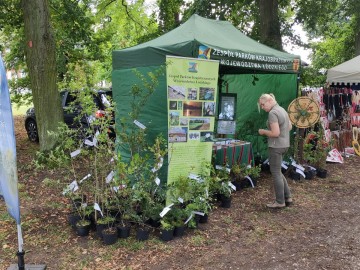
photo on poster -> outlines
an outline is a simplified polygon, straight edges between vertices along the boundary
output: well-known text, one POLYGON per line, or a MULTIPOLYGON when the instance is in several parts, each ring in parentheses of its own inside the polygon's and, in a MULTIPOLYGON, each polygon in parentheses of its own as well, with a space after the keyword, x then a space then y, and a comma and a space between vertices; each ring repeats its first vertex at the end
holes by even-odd
POLYGON ((183 101, 178 101, 178 106, 177 104, 178 110, 182 110, 183 108, 183 101))
POLYGON ((189 123, 189 130, 210 130, 210 118, 190 118, 189 123))
POLYGON ((186 118, 180 118, 180 126, 188 126, 189 121, 188 120, 190 119, 186 118))
POLYGON ((171 99, 185 99, 186 95, 186 88, 182 86, 168 86, 168 98, 171 99))
POLYGON ((196 88, 188 88, 187 99, 190 100, 197 100, 198 96, 198 89, 196 88))
POLYGON ((200 142, 211 142, 215 141, 214 138, 214 133, 212 132, 200 132, 200 142))
POLYGON ((187 142, 187 138, 188 128, 182 127, 170 127, 169 131, 168 138, 169 143, 183 142, 187 142))
POLYGON ((169 110, 177 110, 178 109, 177 106, 177 101, 169 101, 169 110))
POLYGON ((235 120, 236 114, 235 116, 236 108, 236 99, 237 95, 235 94, 222 94, 220 95, 219 110, 219 114, 218 119, 220 120, 231 121, 235 120))
POLYGON ((196 62, 188 62, 188 71, 190 72, 197 73, 198 71, 198 63, 196 62))
POLYGON ((187 101, 183 103, 183 116, 202 116, 202 102, 187 101))
POLYGON ((235 134, 236 124, 236 122, 234 121, 227 121, 219 120, 217 124, 217 133, 220 134, 235 134))
POLYGON ((214 98, 215 88, 212 88, 200 87, 199 94, 199 100, 210 100, 214 101, 214 98))
POLYGON ((195 141, 199 141, 200 139, 200 133, 198 132, 189 132, 189 140, 195 141))
POLYGON ((203 116, 215 116, 215 102, 204 102, 203 105, 203 116))
POLYGON ((169 125, 171 126, 175 126, 179 125, 179 118, 180 120, 179 112, 175 111, 173 111, 169 113, 169 125))

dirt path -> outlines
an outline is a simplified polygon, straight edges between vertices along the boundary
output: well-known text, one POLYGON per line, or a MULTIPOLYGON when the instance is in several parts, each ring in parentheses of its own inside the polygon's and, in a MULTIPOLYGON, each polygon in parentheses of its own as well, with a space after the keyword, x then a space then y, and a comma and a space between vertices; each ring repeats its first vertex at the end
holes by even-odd
MULTIPOLYGON (((159 241, 157 232, 152 233, 150 240, 143 242, 137 242, 132 235, 128 240, 120 240, 113 246, 104 246, 93 232, 89 238, 78 238, 66 222, 67 216, 66 200, 60 195, 60 191, 54 184, 55 180, 61 178, 61 172, 49 171, 34 172, 30 159, 38 148, 27 141, 22 125, 22 119, 17 119, 18 162, 23 230, 26 254, 25 261, 32 264, 43 263, 50 269, 193 269, 286 269, 360 269, 360 183, 358 172, 360 157, 347 158, 344 164, 327 164, 328 178, 298 181, 290 180, 295 202, 294 206, 284 210, 270 211, 264 205, 272 199, 270 188, 271 181, 269 173, 263 173, 257 187, 238 191, 233 195, 232 208, 226 209, 215 207, 209 217, 208 223, 200 224, 198 229, 187 231, 184 237, 165 243, 159 241)), ((7 216, 2 200, 0 206, 0 269, 7 269, 11 263, 16 263, 17 238, 14 221, 7 216)))

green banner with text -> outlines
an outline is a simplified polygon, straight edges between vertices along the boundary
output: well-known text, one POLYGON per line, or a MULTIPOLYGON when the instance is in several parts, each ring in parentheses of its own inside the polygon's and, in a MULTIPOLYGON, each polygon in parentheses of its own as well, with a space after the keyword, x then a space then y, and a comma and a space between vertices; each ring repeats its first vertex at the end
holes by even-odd
POLYGON ((187 176, 191 175, 196 176, 204 172, 204 164, 211 162, 213 139, 214 141, 214 125, 215 119, 218 81, 219 61, 167 56, 166 60, 167 68, 168 125, 168 152, 169 150, 168 184, 174 181, 180 176, 187 176))

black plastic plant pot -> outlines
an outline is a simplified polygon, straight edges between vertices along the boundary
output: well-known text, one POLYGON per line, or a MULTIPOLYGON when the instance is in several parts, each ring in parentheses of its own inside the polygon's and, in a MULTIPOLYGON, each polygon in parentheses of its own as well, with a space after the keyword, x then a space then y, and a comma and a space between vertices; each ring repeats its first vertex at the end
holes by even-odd
POLYGON ((300 179, 300 174, 296 172, 291 172, 290 174, 290 178, 294 180, 299 181, 300 179))
POLYGON ((199 223, 207 223, 208 221, 208 214, 204 214, 204 216, 201 216, 200 214, 199 223))
POLYGON ((129 226, 118 226, 117 229, 118 237, 121 238, 128 238, 130 235, 130 231, 131 227, 129 226))
POLYGON ((105 224, 96 224, 96 233, 99 238, 102 238, 103 236, 102 232, 106 227, 107 229, 107 225, 105 224))
POLYGON ((182 237, 184 235, 186 227, 184 226, 176 226, 174 230, 174 237, 182 237))
POLYGON ((317 171, 317 176, 320 178, 326 178, 327 176, 327 170, 325 169, 318 168, 317 171))
POLYGON ((149 230, 144 228, 138 228, 136 232, 136 239, 140 241, 144 241, 148 239, 149 238, 149 234, 150 234, 149 230))
POLYGON ((81 221, 81 218, 79 214, 77 213, 70 213, 68 216, 68 223, 74 228, 76 228, 76 224, 80 219, 81 221))
POLYGON ((76 232, 78 236, 88 236, 90 231, 90 224, 86 225, 81 225, 77 224, 76 227, 76 232))
POLYGON ((105 245, 111 245, 116 243, 118 239, 118 236, 116 228, 107 228, 102 230, 102 238, 105 245))
POLYGON ((307 170, 309 171, 304 171, 305 177, 306 180, 310 180, 314 178, 315 172, 312 170, 307 170))
POLYGON ((220 200, 221 204, 220 202, 220 207, 225 208, 230 208, 231 206, 231 197, 221 196, 220 200))
POLYGON ((160 232, 160 238, 161 240, 166 242, 169 241, 173 240, 174 236, 174 229, 164 230, 166 229, 161 229, 160 232))

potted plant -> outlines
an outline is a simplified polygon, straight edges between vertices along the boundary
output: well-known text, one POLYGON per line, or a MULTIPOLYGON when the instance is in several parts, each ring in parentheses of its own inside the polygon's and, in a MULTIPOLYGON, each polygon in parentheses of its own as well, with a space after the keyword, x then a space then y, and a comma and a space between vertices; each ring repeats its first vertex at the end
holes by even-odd
MULTIPOLYGON (((165 217, 160 220, 161 225, 160 228, 160 239, 163 241, 169 241, 173 239, 174 235, 174 230, 175 226, 173 222, 172 218, 170 215, 170 213, 168 213, 165 217)), ((171 213, 171 210, 170 211, 171 213)))
POLYGON ((218 167, 217 169, 213 168, 209 177, 209 186, 210 194, 216 195, 218 199, 221 203, 219 207, 228 208, 231 206, 231 195, 234 188, 232 185, 230 181, 231 179, 230 174, 227 168, 225 167, 218 167))
POLYGON ((326 160, 328 153, 331 149, 331 141, 329 142, 326 141, 324 135, 324 131, 321 125, 319 125, 318 130, 309 132, 304 142, 303 152, 304 160, 310 165, 316 168, 316 174, 321 178, 326 178, 327 174, 327 170, 325 168, 326 160))
POLYGON ((91 223, 90 218, 90 216, 93 211, 94 210, 85 203, 84 203, 79 207, 77 209, 77 213, 78 213, 80 218, 76 221, 75 226, 77 234, 77 235, 81 236, 85 236, 89 235, 90 227, 91 223))

